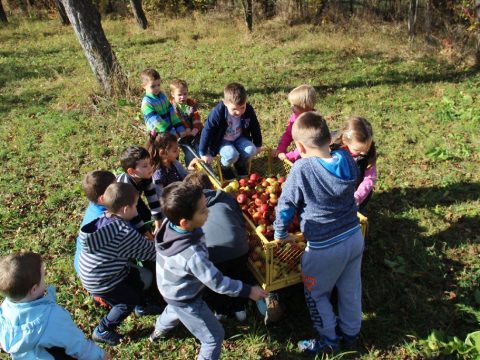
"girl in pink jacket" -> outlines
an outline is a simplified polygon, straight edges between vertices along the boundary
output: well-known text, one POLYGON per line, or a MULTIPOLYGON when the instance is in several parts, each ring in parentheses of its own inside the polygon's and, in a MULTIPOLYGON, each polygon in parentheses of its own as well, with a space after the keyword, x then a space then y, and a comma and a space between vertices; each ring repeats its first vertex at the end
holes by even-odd
POLYGON ((299 153, 296 149, 289 152, 287 150, 293 140, 292 135, 292 128, 295 121, 302 113, 314 110, 316 99, 316 93, 314 88, 309 85, 300 85, 291 91, 288 96, 288 99, 291 105, 292 112, 285 131, 280 140, 276 150, 273 151, 273 155, 277 157, 281 160, 287 159, 292 162, 296 161, 300 157, 299 153))
POLYGON ((354 196, 360 212, 362 212, 366 204, 370 198, 377 179, 376 158, 376 151, 375 144, 373 140, 373 131, 370 123, 365 119, 361 117, 350 117, 347 121, 344 127, 336 136, 331 147, 334 149, 342 148, 348 150, 353 157, 360 171, 360 175, 357 181, 356 190, 354 196))

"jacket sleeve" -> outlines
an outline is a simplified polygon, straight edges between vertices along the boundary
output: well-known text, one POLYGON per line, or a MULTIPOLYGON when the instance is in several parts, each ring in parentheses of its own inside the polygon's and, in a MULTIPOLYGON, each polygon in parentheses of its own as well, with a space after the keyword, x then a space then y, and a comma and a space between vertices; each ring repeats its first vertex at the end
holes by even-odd
POLYGON ((214 292, 234 297, 249 297, 251 286, 242 282, 243 281, 232 279, 223 275, 208 258, 205 252, 199 251, 194 254, 188 261, 187 265, 192 273, 197 279, 214 292))
POLYGON ((376 182, 377 178, 376 164, 365 170, 364 177, 354 194, 356 203, 361 204, 367 197, 372 190, 376 182))
POLYGON ((121 232, 118 236, 122 238, 117 249, 118 255, 119 257, 130 258, 138 260, 143 260, 152 261, 156 259, 156 255, 154 242, 148 240, 143 236, 136 230, 131 228, 125 224, 121 232))
POLYGON ((303 201, 303 195, 300 190, 299 180, 296 175, 299 172, 295 170, 299 168, 294 166, 283 187, 276 210, 276 218, 273 224, 275 233, 274 234, 275 239, 279 239, 279 240, 287 238, 288 234, 288 228, 294 217, 296 211, 300 206, 303 201))
POLYGON ((211 143, 214 138, 216 133, 219 131, 220 117, 220 111, 217 105, 209 114, 206 121, 204 128, 201 134, 199 148, 199 153, 201 156, 209 154, 210 147, 211 143))
POLYGON ((168 122, 160 116, 149 101, 144 98, 142 102, 141 108, 144 118, 145 123, 148 131, 154 129, 159 132, 166 132, 170 126, 168 122))
POLYGON ((59 347, 63 348, 66 354, 74 358, 81 360, 102 360, 105 354, 103 350, 92 341, 86 339, 84 334, 76 325, 73 321, 70 315, 66 310, 56 304, 49 318, 48 327, 45 333, 42 346, 46 348, 59 347))
POLYGON ((295 118, 293 113, 292 113, 284 133, 283 134, 281 138, 277 147, 277 150, 282 153, 285 153, 293 140, 292 133, 292 129, 295 118))
POLYGON ((300 158, 301 157, 299 152, 298 149, 294 149, 294 150, 285 154, 288 160, 292 162, 294 162, 300 158))
POLYGON ((159 196, 158 194, 153 179, 145 191, 145 195, 147 199, 152 216, 155 220, 161 220, 163 217, 161 210, 159 196))
POLYGON ((251 115, 249 127, 250 129, 250 133, 252 137, 253 142, 256 147, 261 147, 262 145, 262 138, 261 129, 255 112, 252 106, 251 109, 251 115))

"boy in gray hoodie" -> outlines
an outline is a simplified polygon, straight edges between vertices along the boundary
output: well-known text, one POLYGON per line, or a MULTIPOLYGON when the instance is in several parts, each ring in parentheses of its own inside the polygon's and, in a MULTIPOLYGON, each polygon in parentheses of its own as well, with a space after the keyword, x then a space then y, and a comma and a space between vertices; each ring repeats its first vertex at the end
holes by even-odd
POLYGON ((224 329, 201 297, 205 286, 216 292, 235 297, 237 296, 248 297, 255 301, 268 295, 263 289, 257 286, 252 287, 240 281, 224 277, 208 258, 208 251, 201 228, 206 221, 209 212, 206 205, 206 199, 201 188, 178 182, 170 185, 165 188, 161 198, 161 204, 162 210, 168 220, 164 221, 156 237, 157 264, 156 271, 158 287, 168 306, 157 320, 154 332, 150 336, 150 341, 155 341, 177 326, 180 321, 202 343, 198 359, 219 359, 224 335, 224 329))

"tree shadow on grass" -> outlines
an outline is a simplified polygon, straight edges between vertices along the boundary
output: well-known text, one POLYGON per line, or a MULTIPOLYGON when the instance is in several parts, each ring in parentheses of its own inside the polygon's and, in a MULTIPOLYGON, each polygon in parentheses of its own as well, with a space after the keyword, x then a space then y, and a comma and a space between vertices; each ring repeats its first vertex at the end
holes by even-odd
MULTIPOLYGON (((363 284, 363 304, 364 320, 362 326, 362 336, 363 352, 374 348, 386 352, 407 342, 409 334, 424 339, 434 329, 440 329, 461 338, 478 327, 476 318, 471 312, 465 311, 465 307, 475 307, 474 286, 476 281, 470 286, 458 280, 468 263, 465 254, 469 254, 478 265, 480 222, 480 215, 453 214, 445 218, 447 229, 431 234, 415 219, 409 218, 409 209, 419 209, 434 210, 437 205, 445 206, 480 200, 480 183, 458 183, 443 187, 411 188, 394 188, 389 191, 375 194, 371 201, 369 211, 370 234, 366 241, 362 272, 363 284)), ((278 291, 287 309, 286 318, 268 329, 270 336, 281 344, 289 340, 295 342, 300 339, 311 338, 314 333, 303 296, 303 286, 297 285, 278 291)), ((299 354, 281 350, 277 359, 297 359, 299 354)))

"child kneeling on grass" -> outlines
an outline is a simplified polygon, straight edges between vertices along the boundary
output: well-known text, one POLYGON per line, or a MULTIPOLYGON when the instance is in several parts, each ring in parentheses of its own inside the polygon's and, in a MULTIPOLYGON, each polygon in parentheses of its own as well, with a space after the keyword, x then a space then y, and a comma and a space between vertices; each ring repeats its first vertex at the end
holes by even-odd
POLYGON ((72 359, 95 360, 108 359, 112 358, 94 343, 86 339, 83 333, 73 322, 69 313, 56 303, 55 287, 50 286, 46 290, 45 279, 45 269, 40 255, 30 252, 17 252, 3 258, 0 262, 0 293, 6 297, 0 308, 0 346, 15 359, 72 359))
POLYGON ((132 185, 124 183, 113 183, 106 190, 104 196, 104 202, 107 209, 105 215, 84 226, 80 233, 80 239, 82 246, 80 257, 80 277, 83 287, 95 298, 99 298, 111 306, 111 310, 101 321, 94 331, 92 337, 96 341, 103 342, 113 346, 120 342, 121 337, 115 330, 127 316, 135 310, 136 314, 140 316, 149 313, 159 313, 160 309, 145 310, 146 300, 145 291, 151 286, 153 274, 145 268, 133 265, 131 259, 154 262, 155 256, 155 248, 153 242, 146 239, 129 223, 137 214, 138 193, 132 185))
POLYGON ((289 237, 287 230, 296 211, 300 214, 302 231, 307 242, 307 246, 301 260, 302 272, 306 302, 318 337, 311 340, 300 341, 298 345, 301 351, 328 352, 338 350, 342 338, 346 347, 351 347, 359 335, 361 324, 361 263, 364 246, 364 241, 359 224, 354 196, 355 187, 358 175, 358 169, 351 155, 343 149, 330 152, 329 146, 331 137, 327 124, 319 113, 308 112, 301 115, 293 125, 292 133, 295 144, 302 158, 295 163, 284 185, 277 207, 276 219, 274 223, 275 239, 286 241, 289 237), (330 298, 335 286, 338 291, 338 319, 334 314, 330 298), (341 333, 336 332, 337 323, 341 333))
POLYGON ((157 320, 154 332, 150 336, 150 340, 154 341, 161 338, 181 322, 201 343, 198 359, 219 359, 224 335, 224 329, 202 298, 202 291, 205 286, 216 292, 232 296, 249 297, 255 301, 268 295, 264 290, 257 286, 252 287, 240 281, 224 277, 208 258, 208 251, 201 228, 205 223, 209 212, 206 205, 206 199, 200 187, 177 182, 166 187, 163 192, 161 200, 162 210, 168 220, 164 222, 155 239, 157 252, 157 285, 167 304, 166 308, 157 320))

